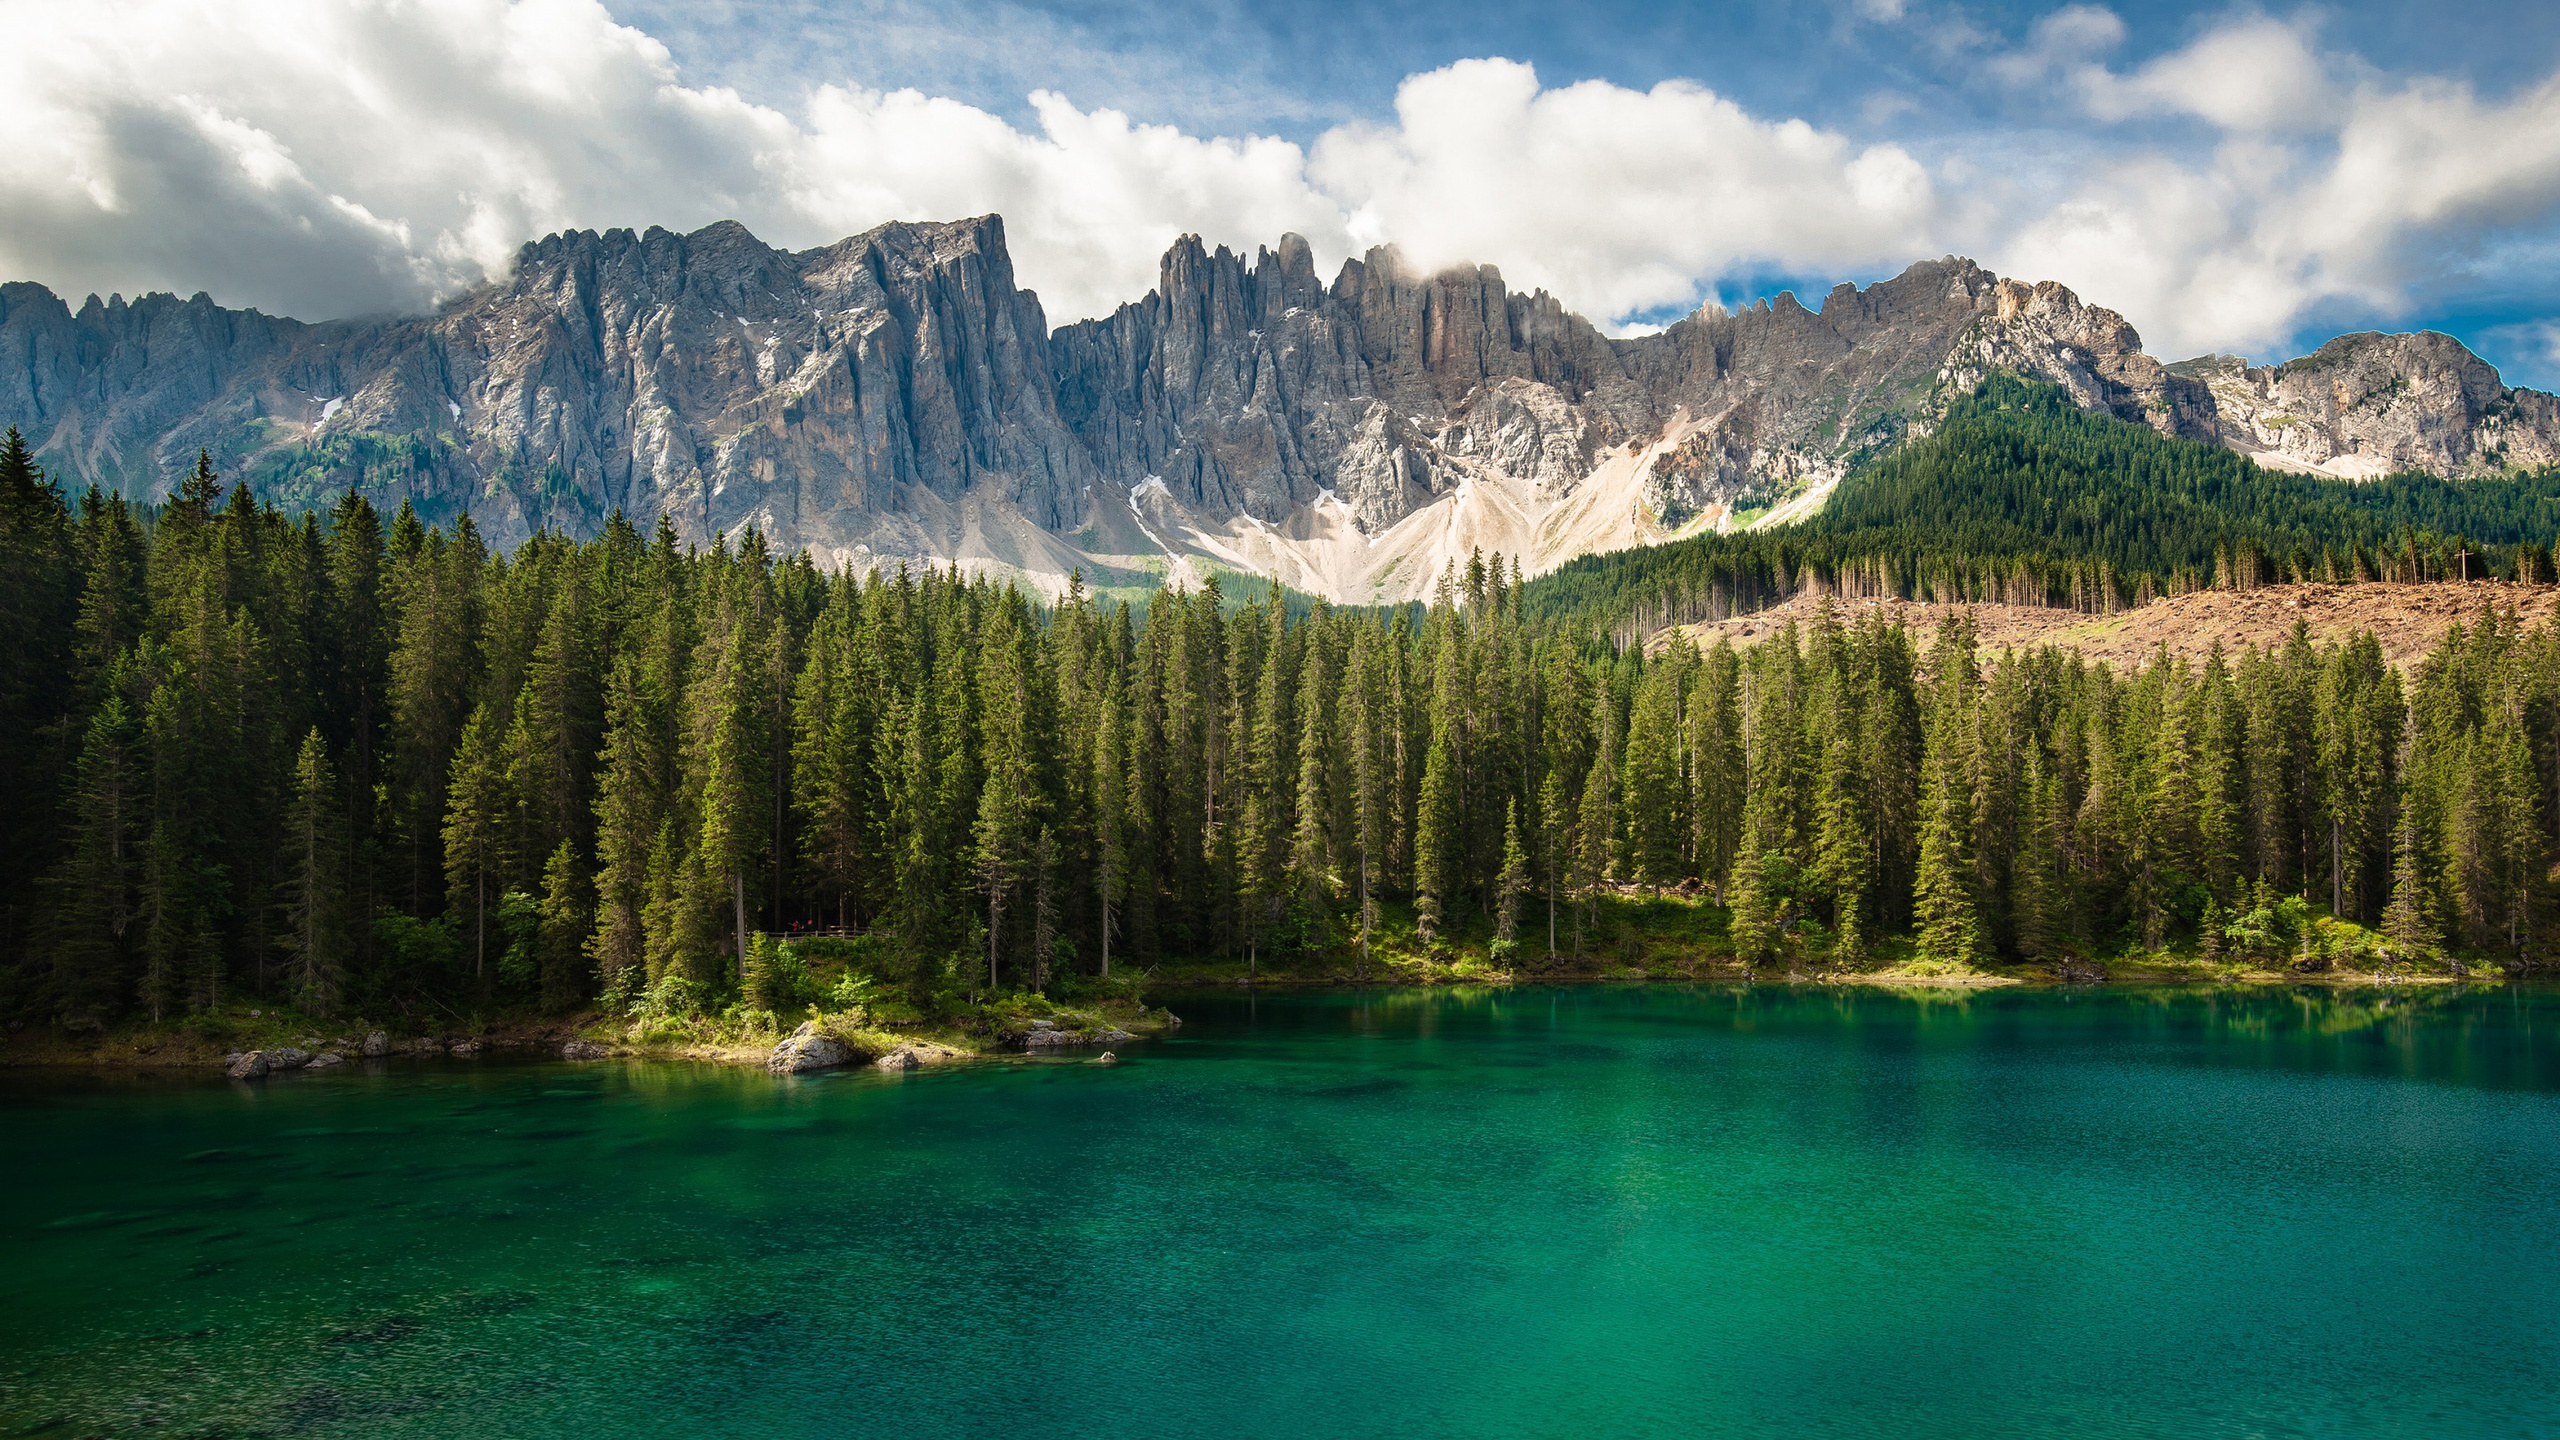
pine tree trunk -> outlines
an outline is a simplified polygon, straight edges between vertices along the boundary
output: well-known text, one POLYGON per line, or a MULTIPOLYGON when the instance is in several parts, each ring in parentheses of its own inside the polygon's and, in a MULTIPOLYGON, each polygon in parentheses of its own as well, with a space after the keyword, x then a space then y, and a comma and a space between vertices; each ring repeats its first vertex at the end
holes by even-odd
POLYGON ((738 963, 738 978, 743 979, 747 939, 746 920, 743 891, 743 870, 733 871, 733 904, 736 927, 736 940, 738 963))

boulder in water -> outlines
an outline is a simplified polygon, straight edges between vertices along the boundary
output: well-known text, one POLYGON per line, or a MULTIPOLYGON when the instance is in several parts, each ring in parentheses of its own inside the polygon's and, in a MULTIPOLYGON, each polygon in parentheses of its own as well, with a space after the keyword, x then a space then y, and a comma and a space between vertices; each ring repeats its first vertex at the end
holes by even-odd
POLYGON ((768 1062, 768 1069, 775 1074, 797 1074, 842 1067, 854 1059, 852 1051, 839 1040, 819 1032, 813 1020, 801 1024, 792 1034, 777 1045, 768 1062))
POLYGON ((886 1071, 906 1071, 918 1068, 921 1062, 913 1047, 902 1046, 879 1058, 875 1063, 877 1068, 886 1071))
POLYGON ((599 1060, 608 1058, 610 1052, 603 1045, 584 1039, 571 1039, 562 1046, 561 1057, 565 1060, 576 1061, 599 1060))
POLYGON ((345 1063, 344 1057, 336 1052, 323 1052, 310 1058, 307 1062, 305 1068, 312 1069, 323 1069, 338 1066, 345 1063))
POLYGON ((265 1051, 251 1051, 235 1056, 226 1072, 230 1079, 241 1080, 264 1078, 269 1072, 270 1067, 265 1051))
POLYGON ((387 1033, 375 1030, 367 1035, 361 1044, 361 1054, 368 1058, 377 1058, 387 1055, 391 1048, 387 1033))
POLYGON ((312 1057, 303 1050, 291 1047, 281 1047, 264 1053, 269 1071, 303 1068, 312 1057))
POLYGON ((454 1042, 450 1045, 448 1054, 460 1058, 468 1058, 476 1056, 481 1050, 481 1044, 477 1039, 465 1038, 454 1042))

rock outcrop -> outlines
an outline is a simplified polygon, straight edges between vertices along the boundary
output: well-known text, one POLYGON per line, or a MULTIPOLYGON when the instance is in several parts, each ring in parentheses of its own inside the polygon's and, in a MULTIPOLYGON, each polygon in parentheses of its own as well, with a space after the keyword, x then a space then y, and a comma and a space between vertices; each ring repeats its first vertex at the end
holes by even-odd
POLYGON ((1944 396, 1998 367, 2063 385, 2081 405, 2288 466, 2356 477, 2409 466, 2461 477, 2560 460, 2560 399, 2505 387, 2490 366, 2444 335, 2353 335, 2271 369, 2216 356, 2163 367, 2124 320, 2055 284, 2008 281, 1951 256, 1862 289, 1842 284, 1811 310, 1789 292, 1732 313, 1711 306, 1651 336, 1612 339, 1544 293, 1515 293, 1491 266, 1424 271, 1380 248, 1323 277, 1298 236, 1246 257, 1184 237, 1164 257, 1155 291, 1106 317, 1050 330, 1037 297, 1016 287, 999 218, 887 225, 821 249, 784 253, 729 222, 692 232, 567 232, 524 247, 511 274, 422 316, 305 323, 168 295, 67 304, 38 285, 0 285, 0 423, 17 424, 61 477, 156 499, 206 450, 224 472, 288 507, 324 503, 350 485, 437 522, 465 514, 501 545, 544 526, 591 534, 614 509, 702 542, 750 527, 827 565, 949 560, 1058 586, 1071 569, 1120 585, 1210 565, 1267 574, 1344 601, 1413 598, 1473 550, 1501 551, 1539 572, 1575 555, 1807 513, 1858 460, 1929 426, 1944 396))
POLYGON ((1088 1029, 1063 1029, 1050 1020, 1031 1021, 1030 1029, 1021 1037, 1026 1049, 1037 1050, 1124 1042, 1134 1038, 1131 1033, 1106 1024, 1088 1029))
POLYGON ((2420 332, 2395 335, 2361 333, 2336 337, 2309 356, 2260 369, 2231 356, 2206 356, 2167 367, 2208 387, 2216 428, 2209 438, 2242 450, 2271 467, 2360 478, 2413 469, 2463 479, 2560 463, 2560 396, 2505 387, 2495 369, 2448 335, 2420 332))
POLYGON ((856 1057, 852 1049, 834 1037, 820 1032, 814 1021, 804 1021, 793 1033, 778 1044, 768 1061, 768 1069, 775 1074, 796 1074, 838 1068, 852 1063, 856 1057))

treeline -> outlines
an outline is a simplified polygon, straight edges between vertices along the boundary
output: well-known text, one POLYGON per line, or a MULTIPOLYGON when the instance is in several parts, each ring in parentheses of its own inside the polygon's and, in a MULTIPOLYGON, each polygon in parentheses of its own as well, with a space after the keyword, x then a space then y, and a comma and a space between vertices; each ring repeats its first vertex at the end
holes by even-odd
POLYGON ((1499 558, 1449 574, 1434 605, 1384 616, 1225 603, 1216 586, 1159 594, 1144 613, 1073 590, 1053 607, 956 571, 827 574, 748 535, 701 551, 614 518, 589 542, 541 535, 511 554, 346 495, 325 515, 286 516, 199 466, 152 518, 94 490, 69 503, 12 440, 0 454, 0 585, 11 1012, 87 1025, 268 996, 319 1011, 759 1000, 752 934, 817 926, 855 931, 881 978, 921 994, 1055 984, 1157 959, 1366 954, 1388 902, 1417 916, 1422 945, 1481 944, 1516 964, 1583 946, 1603 884, 1706 885, 1731 906, 1733 947, 1746 959, 1856 958, 1904 932, 1943 960, 2037 959, 2189 938, 2263 949, 2297 932, 2304 899, 2389 927, 2407 945, 2530 950, 2549 898, 2560 642, 2491 618, 2452 637, 2417 673, 2412 704, 2371 639, 2111 673, 2058 652, 1984 659, 1959 626, 1922 641, 1873 617, 1789 630, 1750 651, 1609 652, 1528 619, 1523 588, 1499 558))
POLYGON ((1534 584, 1530 614, 1625 643, 1662 625, 1748 613, 1807 590, 1858 598, 1991 602, 2107 612, 2210 586, 2246 588, 2285 580, 2345 583, 2553 577, 2551 543, 2560 536, 2560 473, 2537 472, 2456 484, 2418 473, 2354 482, 2268 470, 2226 448, 2166 438, 2145 427, 2080 410, 2060 388, 1997 373, 1951 405, 1936 431, 1873 460, 1845 479, 1820 513, 1794 525, 1579 559, 1534 584))

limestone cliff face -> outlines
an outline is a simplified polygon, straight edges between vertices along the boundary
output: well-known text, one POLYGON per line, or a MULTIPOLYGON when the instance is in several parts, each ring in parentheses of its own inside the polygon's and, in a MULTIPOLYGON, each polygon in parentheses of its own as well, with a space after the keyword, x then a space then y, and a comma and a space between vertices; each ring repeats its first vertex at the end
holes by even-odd
POLYGON ((1411 597, 1470 549, 1501 550, 1539 571, 1577 554, 1809 512, 1858 460, 1929 427, 1946 398, 2001 367, 2064 386, 2081 405, 2285 465, 2356 476, 2411 466, 2459 476, 2560 461, 2560 399, 2504 387, 2492 369, 2444 335, 2349 336, 2269 370, 2219 356, 2163 367, 2124 320, 2054 284, 2008 281, 1952 256, 1863 289, 1841 285, 1810 310, 1789 293, 1731 314, 1712 307, 1648 337, 1611 339, 1543 293, 1514 293, 1490 266, 1422 272, 1388 248, 1346 263, 1328 282, 1295 235, 1247 258, 1185 238, 1165 255, 1156 290, 1107 317, 1050 331, 1036 296, 1015 287, 1000 219, 891 225, 806 253, 775 251, 732 223, 692 233, 570 232, 525 247, 512 274, 423 316, 307 324, 165 295, 69 306, 39 286, 0 285, 0 412, 66 477, 158 496, 205 448, 224 470, 287 504, 320 503, 349 485, 441 520, 467 511, 501 543, 546 527, 589 532, 616 506, 645 521, 663 511, 697 541, 752 525, 829 563, 948 559, 1057 584, 1075 566, 1124 582, 1207 563, 1255 571, 1349 601, 1411 597))
POLYGON ((1159 477, 1175 502, 1206 511, 1274 521, 1332 492, 1370 532, 1391 527, 1454 483, 1452 455, 1478 457, 1562 484, 1588 471, 1591 429, 1650 418, 1605 338, 1546 294, 1514 295, 1491 267, 1418 275, 1386 248, 1346 264, 1329 287, 1317 277, 1306 241, 1291 234, 1246 265, 1240 256, 1185 238, 1165 257, 1157 290, 1106 319, 1064 327, 1052 340, 1062 413, 1088 444, 1098 469, 1132 484, 1159 477), (1621 393, 1594 398, 1608 381, 1621 393))
POLYGON ((2337 337, 2309 356, 2261 369, 2229 355, 2201 357, 2169 367, 2208 386, 2218 424, 2214 438, 2275 467, 2362 478, 2403 470, 2422 470, 2455 479, 2560 463, 2560 399, 2542 392, 2508 389, 2493 368, 2448 335, 2422 332, 2396 335, 2365 333, 2337 337))
POLYGON ((2206 385, 2191 377, 2174 373, 2141 350, 2140 335, 2115 312, 2083 304, 2069 289, 2050 281, 2031 285, 2004 279, 1993 287, 1989 303, 1949 355, 1944 377, 1952 389, 1969 389, 1993 369, 2006 369, 2061 385, 2081 407, 2149 425, 2165 434, 2212 443, 2218 437, 2213 398, 2206 385))
POLYGON ((665 511, 697 539, 755 524, 779 540, 831 555, 959 555, 980 547, 1006 563, 1038 557, 1046 534, 1071 525, 1088 453, 1058 419, 1045 320, 1035 296, 1016 289, 997 218, 942 225, 889 225, 816 252, 776 252, 731 223, 680 236, 661 230, 557 234, 522 250, 513 276, 422 317, 309 325, 162 296, 69 310, 37 286, 10 286, 0 297, 0 414, 76 477, 161 494, 201 448, 264 492, 307 502, 354 483, 386 504, 409 500, 434 519, 468 512, 501 542, 544 526, 589 531, 616 505, 644 518, 665 511), (972 528, 987 503, 1006 521, 990 536, 972 528))

